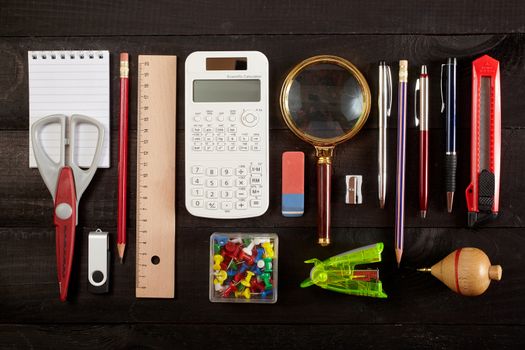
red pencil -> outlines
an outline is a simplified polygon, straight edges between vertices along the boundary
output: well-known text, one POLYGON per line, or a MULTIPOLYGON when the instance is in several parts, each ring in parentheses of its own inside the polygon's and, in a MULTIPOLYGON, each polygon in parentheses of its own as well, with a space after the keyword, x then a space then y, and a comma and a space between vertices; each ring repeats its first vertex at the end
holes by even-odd
POLYGON ((124 255, 126 243, 126 214, 127 182, 127 167, 128 121, 128 88, 129 62, 128 53, 120 53, 120 118, 119 141, 119 154, 118 177, 118 213, 117 236, 117 247, 120 261, 122 264, 124 255))

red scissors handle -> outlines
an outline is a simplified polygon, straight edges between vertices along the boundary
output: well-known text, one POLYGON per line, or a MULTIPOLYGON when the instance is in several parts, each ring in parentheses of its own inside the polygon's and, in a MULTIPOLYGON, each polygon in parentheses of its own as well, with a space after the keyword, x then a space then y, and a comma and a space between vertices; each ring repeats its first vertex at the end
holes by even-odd
POLYGON ((67 166, 61 168, 58 179, 56 191, 54 210, 54 223, 56 227, 56 246, 57 268, 60 296, 60 301, 65 301, 67 297, 68 288, 72 265, 74 249, 75 231, 77 220, 77 202, 74 177, 71 167, 67 166))

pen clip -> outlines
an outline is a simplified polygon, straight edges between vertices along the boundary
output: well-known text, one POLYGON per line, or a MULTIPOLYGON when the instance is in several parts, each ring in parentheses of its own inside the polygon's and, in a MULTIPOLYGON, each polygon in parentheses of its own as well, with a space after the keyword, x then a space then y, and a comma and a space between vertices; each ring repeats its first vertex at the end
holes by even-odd
POLYGON ((440 82, 440 86, 441 104, 441 113, 443 113, 445 109, 444 95, 443 92, 443 67, 447 65, 448 64, 441 64, 440 82))
POLYGON ((416 81, 415 89, 414 94, 414 109, 415 121, 415 125, 416 127, 419 126, 419 121, 417 109, 418 93, 420 90, 420 81, 419 77, 416 81))
POLYGON ((388 102, 387 113, 386 111, 388 118, 391 114, 392 98, 392 84, 391 71, 390 66, 386 65, 385 67, 386 69, 387 84, 388 88, 387 87, 388 95, 388 102))

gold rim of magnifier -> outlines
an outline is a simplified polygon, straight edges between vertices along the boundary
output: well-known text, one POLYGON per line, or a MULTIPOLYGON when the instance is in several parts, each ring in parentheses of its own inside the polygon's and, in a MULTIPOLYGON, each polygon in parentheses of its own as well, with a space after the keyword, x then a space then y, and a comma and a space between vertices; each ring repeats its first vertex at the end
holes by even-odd
POLYGON ((280 94, 280 107, 283 118, 288 127, 301 139, 316 146, 334 146, 353 137, 360 130, 367 120, 371 106, 371 96, 369 87, 362 73, 349 61, 338 56, 330 55, 319 55, 304 60, 297 65, 289 72, 284 81, 280 94), (293 121, 288 105, 288 97, 291 86, 294 80, 302 70, 311 65, 319 63, 332 63, 344 68, 352 74, 357 80, 361 88, 363 95, 363 110, 356 124, 349 132, 337 137, 326 139, 313 136, 304 132, 298 128, 293 121))

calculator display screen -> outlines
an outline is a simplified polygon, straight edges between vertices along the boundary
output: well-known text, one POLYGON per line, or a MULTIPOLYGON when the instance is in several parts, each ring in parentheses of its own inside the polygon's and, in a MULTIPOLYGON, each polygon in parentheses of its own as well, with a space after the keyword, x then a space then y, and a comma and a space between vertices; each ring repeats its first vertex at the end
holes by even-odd
POLYGON ((215 80, 193 80, 193 102, 259 102, 261 98, 261 81, 257 79, 228 79, 222 80, 219 79, 215 80))

